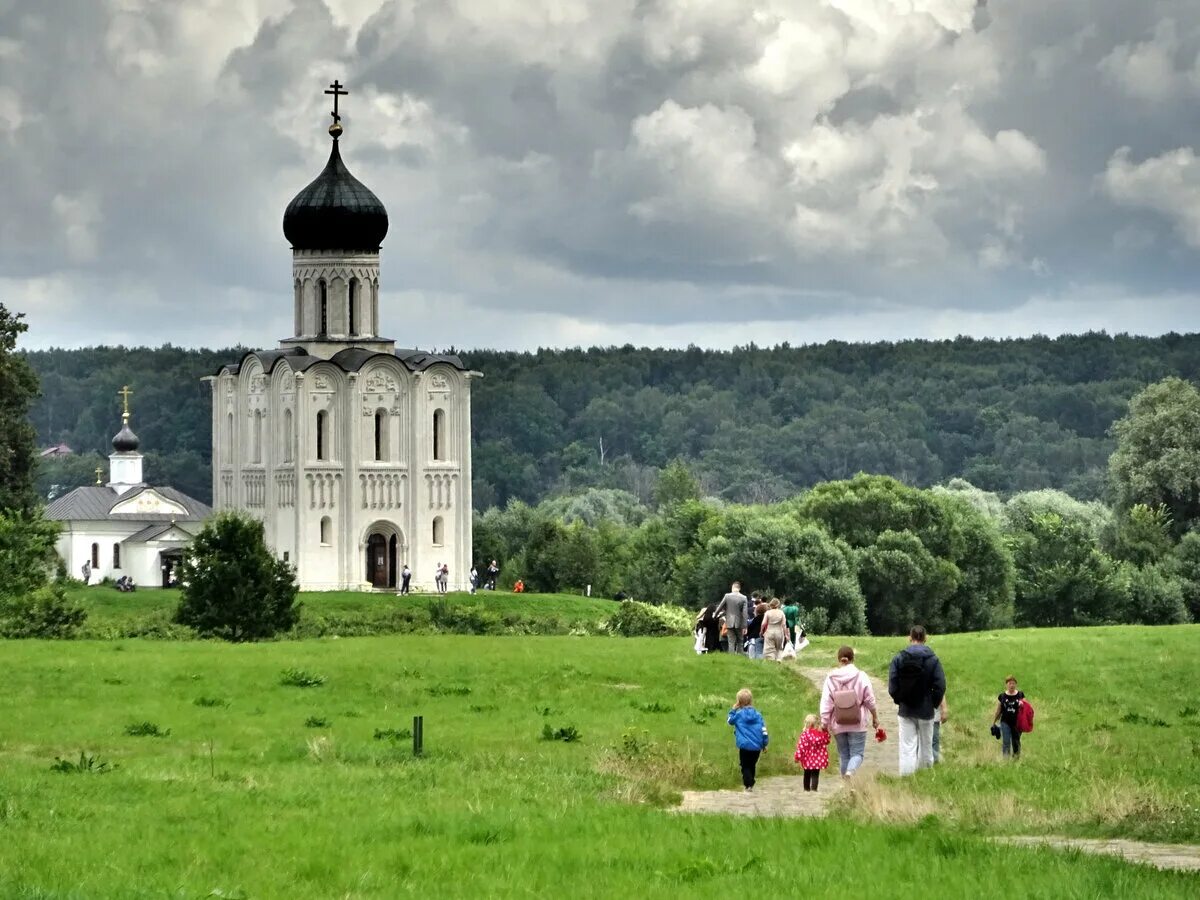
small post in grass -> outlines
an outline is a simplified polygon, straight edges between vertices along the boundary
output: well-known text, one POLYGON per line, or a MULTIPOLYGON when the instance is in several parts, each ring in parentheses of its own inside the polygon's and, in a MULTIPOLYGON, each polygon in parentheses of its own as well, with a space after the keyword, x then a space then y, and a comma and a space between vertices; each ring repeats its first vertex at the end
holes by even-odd
POLYGON ((412 730, 413 738, 413 750, 414 756, 418 756, 422 755, 423 749, 423 716, 419 715, 413 717, 413 726, 412 730))

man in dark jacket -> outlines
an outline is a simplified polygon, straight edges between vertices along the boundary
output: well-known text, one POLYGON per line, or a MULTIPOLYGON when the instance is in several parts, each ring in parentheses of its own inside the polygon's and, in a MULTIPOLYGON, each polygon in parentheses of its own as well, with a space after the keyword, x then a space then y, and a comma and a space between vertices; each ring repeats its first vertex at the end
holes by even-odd
POLYGON ((924 626, 914 625, 910 630, 910 644, 894 657, 889 668, 888 693, 898 706, 899 733, 898 738, 899 760, 899 774, 903 776, 933 765, 933 725, 935 714, 945 695, 946 679, 940 660, 926 644, 927 634, 924 626))

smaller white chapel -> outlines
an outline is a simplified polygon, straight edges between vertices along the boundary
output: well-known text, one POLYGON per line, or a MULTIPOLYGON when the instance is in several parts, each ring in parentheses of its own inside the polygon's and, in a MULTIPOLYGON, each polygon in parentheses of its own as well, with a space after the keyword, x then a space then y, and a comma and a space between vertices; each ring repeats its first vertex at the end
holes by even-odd
POLYGON ((173 587, 184 550, 211 512, 209 506, 173 488, 147 485, 143 480, 143 456, 138 452, 140 441, 129 426, 129 387, 121 391, 125 403, 121 428, 111 441, 114 451, 109 457, 109 481, 101 484, 102 469, 97 469, 97 484, 78 488, 56 499, 46 510, 45 518, 62 523, 57 549, 70 574, 92 584, 129 575, 139 587, 173 587))

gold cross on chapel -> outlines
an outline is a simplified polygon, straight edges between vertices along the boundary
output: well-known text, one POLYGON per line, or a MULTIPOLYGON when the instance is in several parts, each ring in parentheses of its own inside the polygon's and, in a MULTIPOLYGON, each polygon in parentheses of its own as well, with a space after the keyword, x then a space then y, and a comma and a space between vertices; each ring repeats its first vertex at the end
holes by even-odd
POLYGON ((132 396, 133 392, 128 385, 124 385, 122 389, 116 393, 121 396, 123 401, 123 417, 127 420, 130 414, 129 405, 129 397, 132 396))
POLYGON ((101 485, 102 470, 103 471, 101 467, 98 467, 95 469, 96 485, 101 485))

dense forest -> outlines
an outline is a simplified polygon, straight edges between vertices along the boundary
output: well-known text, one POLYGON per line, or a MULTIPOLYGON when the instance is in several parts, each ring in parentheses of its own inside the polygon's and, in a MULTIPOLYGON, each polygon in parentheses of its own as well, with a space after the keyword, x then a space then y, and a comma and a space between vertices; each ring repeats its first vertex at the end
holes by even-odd
MULTIPOLYGON (((1166 376, 1200 379, 1200 334, 1145 338, 1096 333, 1055 339, 919 341, 738 348, 732 351, 602 348, 529 352, 459 351, 468 366, 486 375, 474 385, 474 500, 480 511, 516 499, 530 503, 591 488, 619 488, 648 503, 661 471, 675 458, 685 462, 704 494, 735 502, 765 503, 783 500, 803 488, 863 471, 890 475, 918 488, 961 476, 978 488, 1004 495, 1053 487, 1087 501, 1105 496, 1107 461, 1115 446, 1110 430, 1139 389, 1166 376)), ((41 380, 42 393, 31 414, 41 446, 65 442, 76 455, 42 463, 38 485, 43 495, 89 482, 119 424, 119 387, 133 386, 134 425, 147 457, 147 479, 168 482, 205 501, 211 496, 209 388, 198 380, 244 350, 187 350, 167 345, 157 349, 112 347, 28 352, 25 356, 41 380)))

